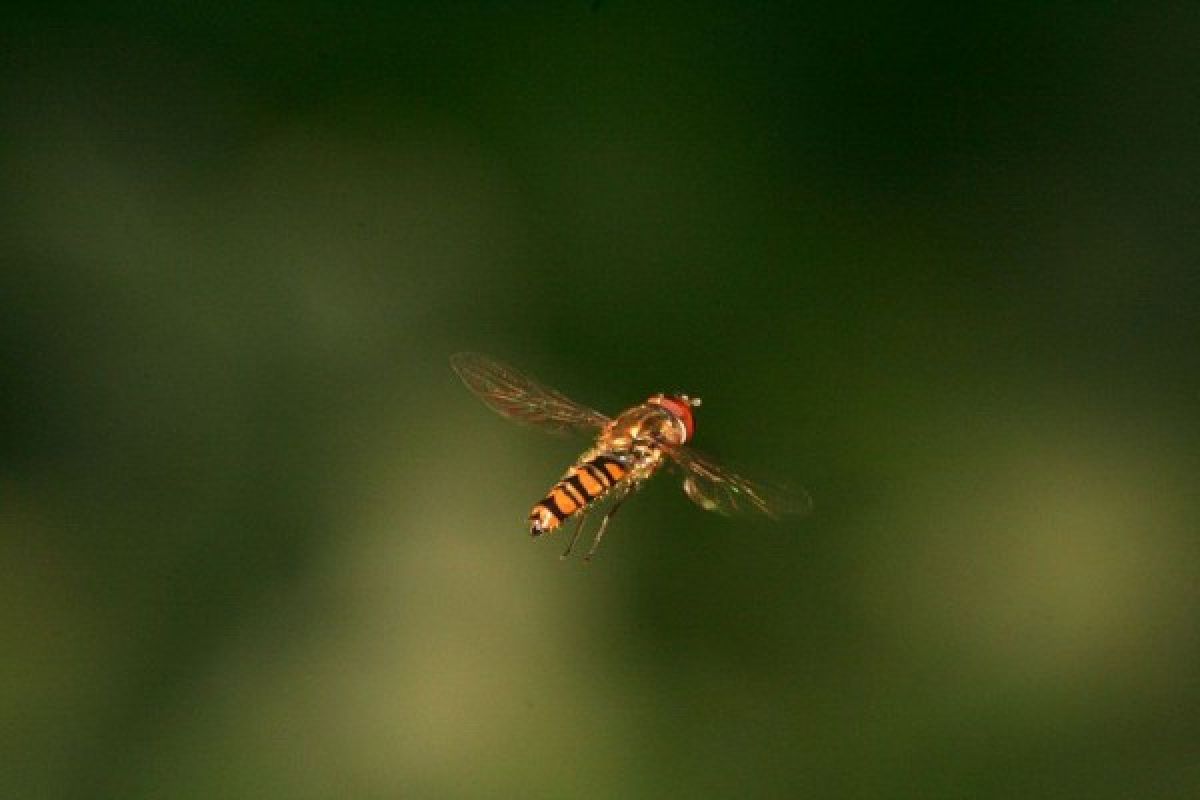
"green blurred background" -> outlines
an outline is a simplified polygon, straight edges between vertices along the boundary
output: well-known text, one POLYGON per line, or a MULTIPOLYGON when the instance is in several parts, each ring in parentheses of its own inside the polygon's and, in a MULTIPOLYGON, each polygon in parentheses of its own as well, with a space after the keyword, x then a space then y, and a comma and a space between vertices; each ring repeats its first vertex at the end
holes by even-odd
POLYGON ((1200 453, 1200 226, 1200 9, 1195 4, 1017 3, 979 10, 929 4, 602 3, 405 5, 117 3, 0 11, 0 797, 22 798, 1200 797, 1200 453), (610 413, 663 389, 703 395, 697 443, 760 474, 807 485, 817 504, 811 517, 774 524, 707 516, 686 502, 675 479, 659 478, 618 516, 596 563, 558 562, 562 539, 530 542, 522 519, 583 445, 503 423, 461 387, 446 359, 463 348, 492 353, 610 413))

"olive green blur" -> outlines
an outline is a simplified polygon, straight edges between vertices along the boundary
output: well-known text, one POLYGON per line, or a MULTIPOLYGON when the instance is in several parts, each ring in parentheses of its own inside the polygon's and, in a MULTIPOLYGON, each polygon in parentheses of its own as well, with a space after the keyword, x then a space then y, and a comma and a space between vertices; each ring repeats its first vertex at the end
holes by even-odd
POLYGON ((1176 798, 1200 796, 1200 15, 1195 3, 930 4, 577 1, 552 3, 24 3, 0 12, 0 797, 60 800, 411 798, 1176 798), (777 523, 707 514, 686 500, 678 475, 660 474, 615 517, 595 562, 559 561, 566 536, 529 537, 526 515, 588 442, 544 435, 495 416, 451 372, 448 356, 467 349, 494 355, 609 414, 663 391, 700 395, 695 444, 752 475, 807 487, 814 512, 777 523))

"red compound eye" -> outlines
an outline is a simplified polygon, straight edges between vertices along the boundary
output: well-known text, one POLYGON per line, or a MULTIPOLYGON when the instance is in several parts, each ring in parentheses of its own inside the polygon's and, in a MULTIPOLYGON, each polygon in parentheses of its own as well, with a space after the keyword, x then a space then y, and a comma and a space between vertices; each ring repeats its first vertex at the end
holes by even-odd
POLYGON ((685 429, 685 442, 692 438, 694 430, 694 421, 691 404, 685 397, 665 395, 658 395, 649 399, 650 403, 664 408, 679 420, 685 429))

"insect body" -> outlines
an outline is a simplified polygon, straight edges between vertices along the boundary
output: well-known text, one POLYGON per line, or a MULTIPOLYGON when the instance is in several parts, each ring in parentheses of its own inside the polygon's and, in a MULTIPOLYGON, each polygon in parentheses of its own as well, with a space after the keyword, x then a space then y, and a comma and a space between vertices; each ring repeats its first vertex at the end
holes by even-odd
POLYGON ((688 497, 706 510, 723 513, 754 512, 776 517, 783 513, 808 511, 812 503, 807 494, 754 483, 728 470, 688 446, 694 432, 693 408, 700 406, 700 399, 682 395, 657 394, 612 419, 576 402, 492 358, 472 353, 461 353, 451 357, 452 366, 468 387, 495 411, 511 419, 555 431, 579 430, 595 434, 595 442, 532 509, 528 520, 533 537, 556 530, 571 517, 580 518, 563 558, 571 551, 581 531, 586 512, 605 498, 613 498, 586 558, 591 560, 611 519, 624 500, 667 463, 675 464, 686 473, 683 487, 688 497))
POLYGON ((555 530, 567 519, 573 515, 583 513, 594 503, 601 500, 631 474, 629 468, 615 455, 593 450, 584 455, 531 511, 529 518, 531 533, 535 536, 555 530))

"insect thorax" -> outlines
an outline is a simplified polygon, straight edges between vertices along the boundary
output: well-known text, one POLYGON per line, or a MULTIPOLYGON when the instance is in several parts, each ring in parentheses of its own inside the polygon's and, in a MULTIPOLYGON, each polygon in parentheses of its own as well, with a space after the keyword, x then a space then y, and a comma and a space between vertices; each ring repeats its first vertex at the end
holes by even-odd
POLYGON ((606 446, 617 451, 633 451, 638 448, 659 448, 663 445, 681 445, 685 438, 681 422, 666 410, 659 406, 645 403, 624 411, 603 430, 598 440, 598 446, 606 446))
POLYGON ((630 479, 639 480, 649 477, 661 464, 664 456, 662 448, 664 443, 672 444, 679 442, 681 434, 678 421, 663 409, 649 404, 642 404, 623 412, 606 427, 597 438, 596 446, 580 458, 581 462, 597 454, 607 454, 620 458, 630 470, 630 479))

